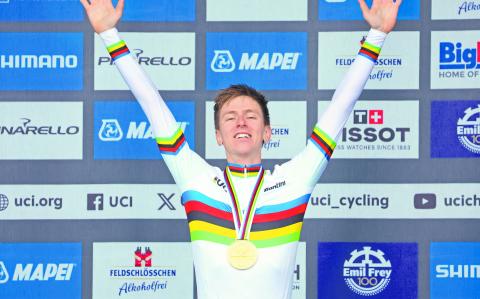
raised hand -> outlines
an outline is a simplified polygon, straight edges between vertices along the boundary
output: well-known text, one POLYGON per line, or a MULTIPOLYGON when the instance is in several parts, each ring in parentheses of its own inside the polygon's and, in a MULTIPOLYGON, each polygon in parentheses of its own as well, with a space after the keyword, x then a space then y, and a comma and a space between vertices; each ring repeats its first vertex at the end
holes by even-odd
POLYGON ((111 0, 80 0, 80 1, 84 7, 87 14, 90 22, 95 32, 100 33, 108 29, 115 27, 117 23, 120 19, 122 15, 124 4, 124 0, 119 0, 116 7, 114 7, 111 0))
POLYGON ((372 28, 379 30, 385 33, 391 32, 395 26, 399 8, 403 0, 374 0, 370 9, 364 0, 358 0, 363 16, 372 28))

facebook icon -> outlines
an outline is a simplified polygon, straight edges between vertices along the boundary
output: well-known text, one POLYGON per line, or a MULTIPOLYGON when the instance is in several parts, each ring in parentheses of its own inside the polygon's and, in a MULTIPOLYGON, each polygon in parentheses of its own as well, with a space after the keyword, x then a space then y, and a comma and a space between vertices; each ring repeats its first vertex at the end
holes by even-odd
POLYGON ((104 206, 104 195, 102 194, 87 194, 87 210, 103 210, 104 206))

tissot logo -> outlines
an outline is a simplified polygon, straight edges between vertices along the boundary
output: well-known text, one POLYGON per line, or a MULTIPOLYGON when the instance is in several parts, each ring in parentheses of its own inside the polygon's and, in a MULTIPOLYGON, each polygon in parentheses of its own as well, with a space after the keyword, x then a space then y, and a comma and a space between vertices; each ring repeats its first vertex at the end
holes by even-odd
MULTIPOLYGON (((401 142, 405 142, 408 134, 410 133, 410 128, 406 127, 387 127, 381 128, 369 127, 359 128, 361 127, 352 126, 351 128, 343 128, 342 141, 346 141, 348 140, 354 142, 362 141, 373 142, 378 140, 384 142, 392 142, 393 140, 397 140, 401 142)), ((354 110, 353 115, 353 125, 377 125, 384 124, 384 110, 354 110)))
POLYGON ((354 124, 383 124, 383 110, 354 110, 353 115, 354 119, 353 120, 354 124))
POLYGON ((102 193, 93 193, 91 194, 87 194, 87 210, 100 210, 98 211, 104 210, 107 206, 113 208, 129 208, 133 207, 133 196, 124 196, 120 195, 106 196, 102 193))
POLYGON ((175 194, 176 193, 172 193, 168 195, 164 193, 157 193, 157 194, 162 202, 162 203, 158 209, 159 210, 161 210, 166 207, 167 208, 170 210, 177 210, 171 201, 175 194))

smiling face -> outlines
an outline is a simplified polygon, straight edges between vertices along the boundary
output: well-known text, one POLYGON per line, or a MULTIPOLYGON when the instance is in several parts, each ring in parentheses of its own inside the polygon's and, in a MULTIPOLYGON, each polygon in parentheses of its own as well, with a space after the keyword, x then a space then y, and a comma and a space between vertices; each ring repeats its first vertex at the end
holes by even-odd
POLYGON ((240 164, 257 164, 261 162, 261 151, 263 143, 269 141, 271 136, 271 130, 270 126, 265 124, 264 116, 261 107, 255 100, 248 96, 242 95, 230 99, 223 105, 219 112, 218 123, 218 129, 216 129, 216 139, 218 144, 225 147, 228 162, 240 164))

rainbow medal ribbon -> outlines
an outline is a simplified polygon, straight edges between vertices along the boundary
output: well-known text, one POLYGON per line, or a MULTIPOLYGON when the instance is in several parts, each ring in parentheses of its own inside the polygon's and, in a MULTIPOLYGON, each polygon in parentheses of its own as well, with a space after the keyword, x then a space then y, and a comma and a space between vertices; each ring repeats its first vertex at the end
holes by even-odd
POLYGON ((252 267, 256 264, 258 255, 257 248, 249 239, 249 235, 253 221, 256 203, 260 193, 264 178, 264 171, 263 166, 257 175, 257 179, 251 195, 247 210, 242 215, 237 194, 233 185, 229 168, 227 166, 224 172, 224 176, 232 203, 232 211, 237 235, 237 239, 229 247, 227 253, 227 258, 230 265, 234 268, 240 270, 246 270, 252 267))

